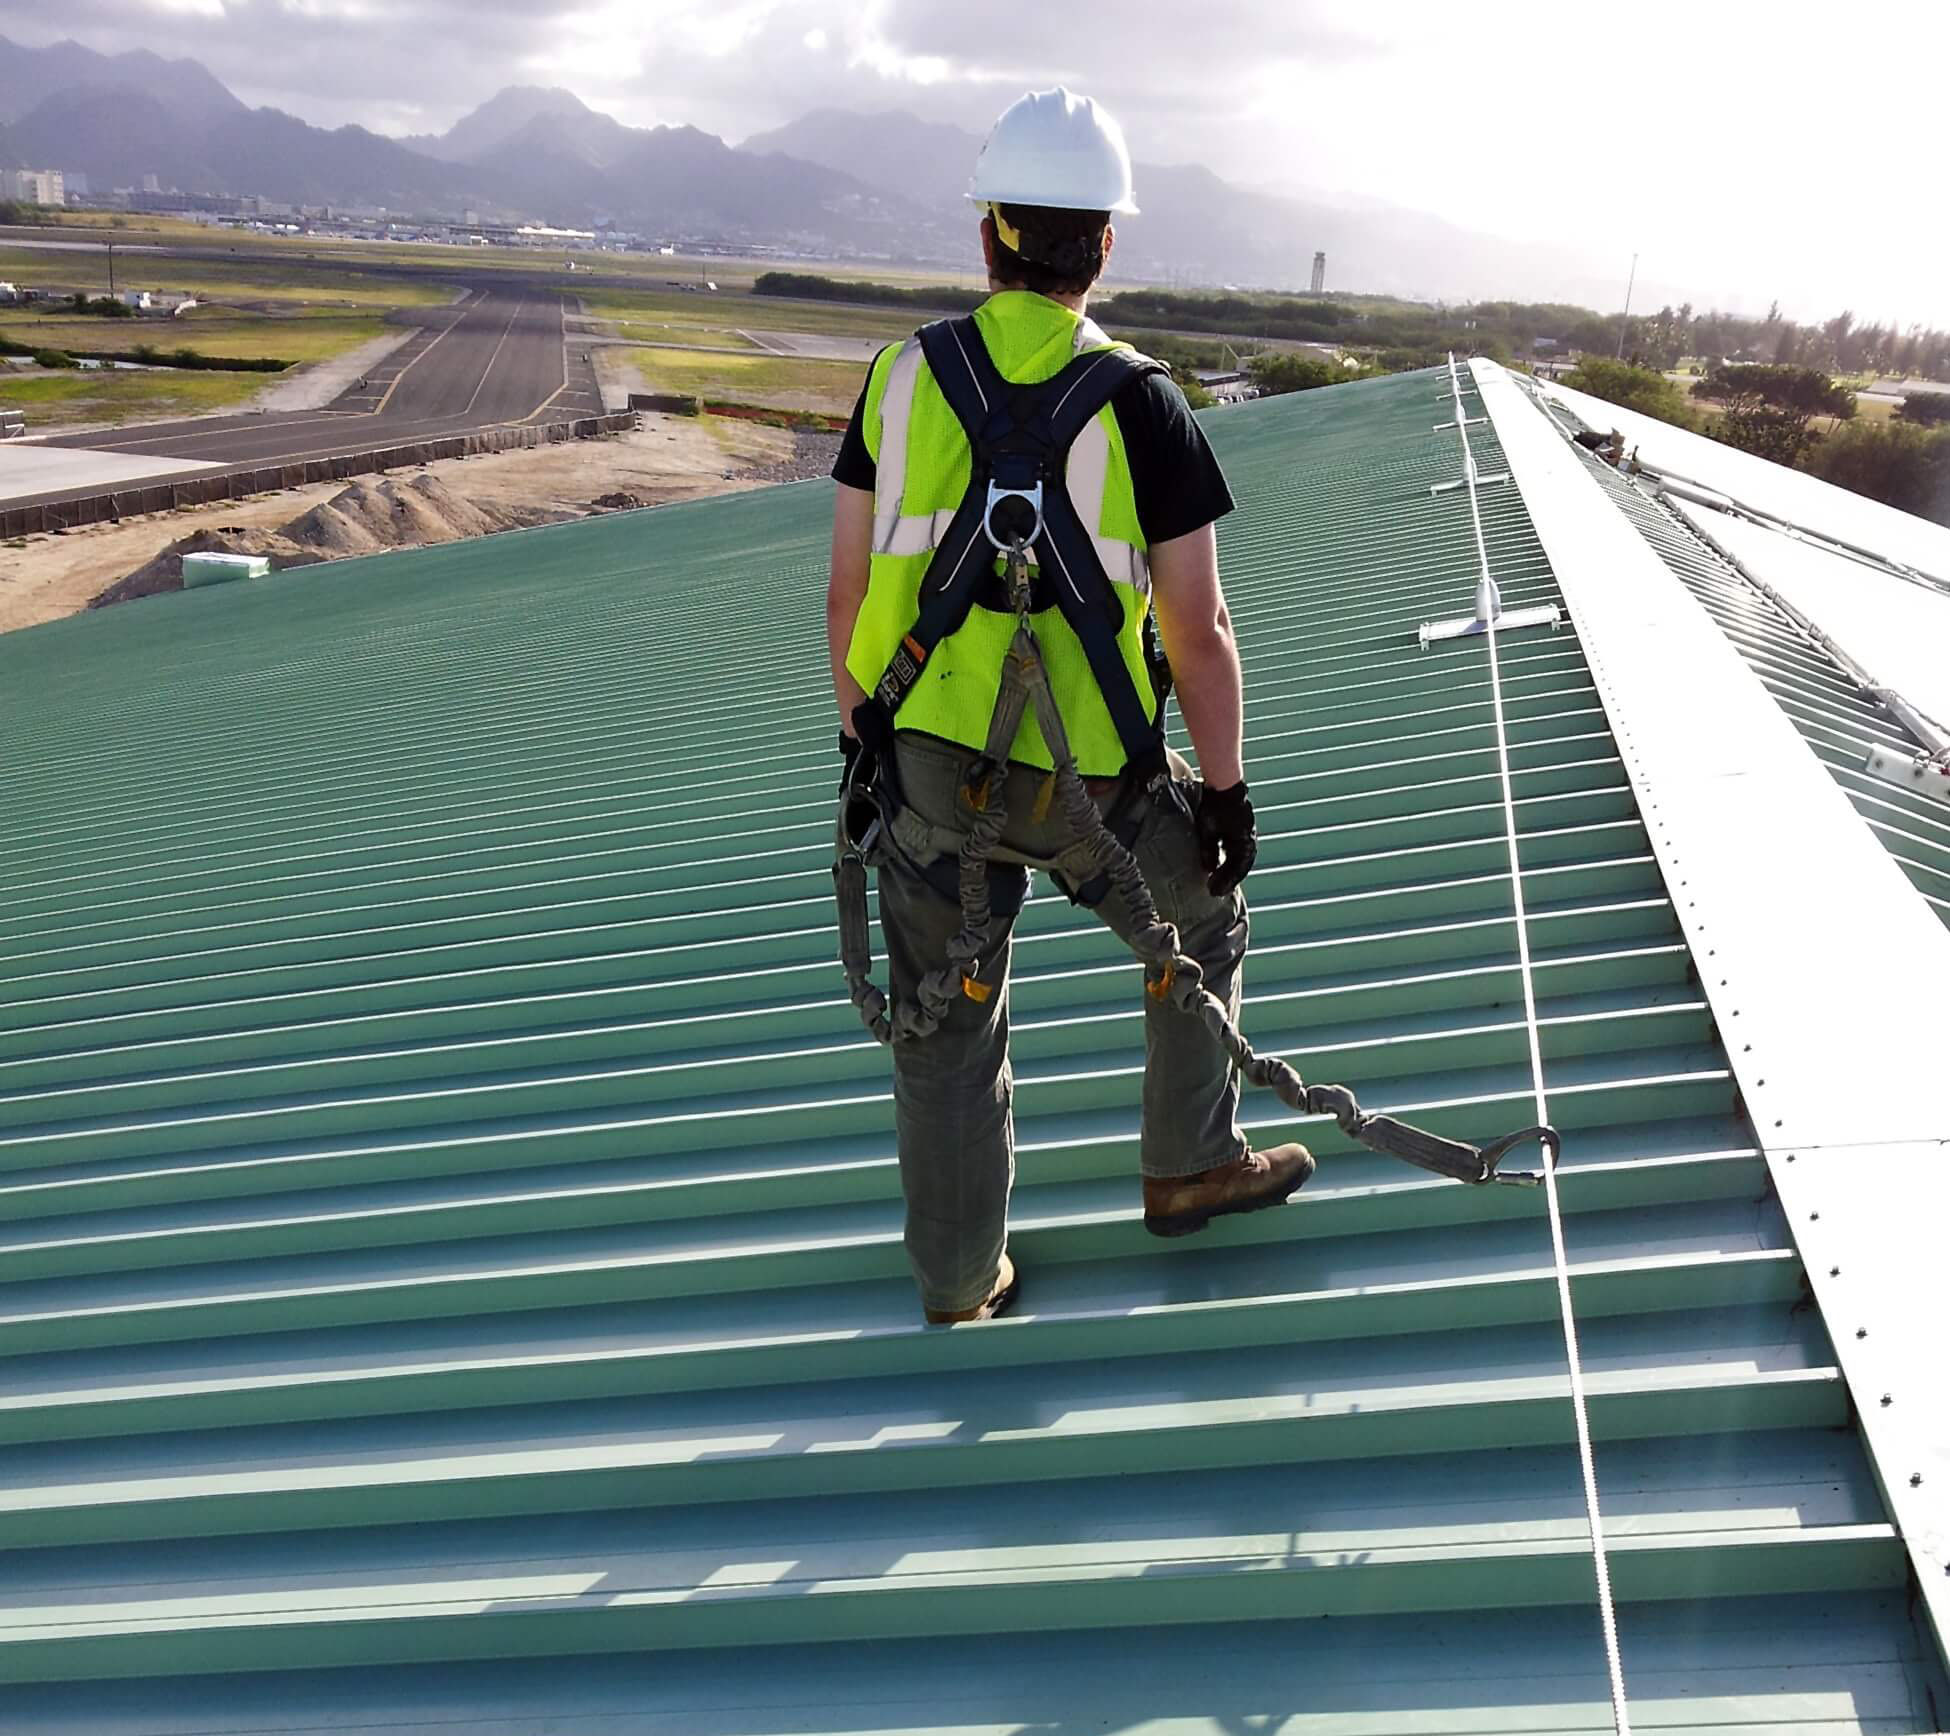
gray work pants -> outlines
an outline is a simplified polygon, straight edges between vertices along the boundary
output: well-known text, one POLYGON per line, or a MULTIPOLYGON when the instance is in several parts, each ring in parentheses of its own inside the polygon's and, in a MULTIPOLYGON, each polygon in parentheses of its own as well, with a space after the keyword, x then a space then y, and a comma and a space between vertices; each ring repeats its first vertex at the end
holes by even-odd
MULTIPOLYGON (((906 1206, 906 1246, 924 1307, 957 1311, 986 1300, 998 1271, 1014 1174, 1008 976, 1013 899, 1004 899, 1020 869, 997 867, 996 922, 976 975, 994 990, 985 1002, 958 996, 937 1032, 892 1045, 899 1163, 906 1206)), ((912 1000, 918 979, 941 965, 961 920, 951 872, 934 871, 918 842, 930 828, 958 830, 957 803, 972 753, 932 739, 903 733, 897 740, 897 769, 906 810, 877 866, 879 905, 895 1001, 912 1000)), ((1140 1152, 1142 1174, 1167 1179, 1234 1162, 1247 1148, 1235 1123, 1238 1083, 1225 1051, 1198 1018, 1142 994, 1135 961, 1129 991, 1144 1001, 1146 1045, 1140 1152)), ((1238 1016, 1249 921, 1241 892, 1219 899, 1208 892, 1193 828, 1184 808, 1137 794, 1141 815, 1131 846, 1162 918, 1178 927, 1182 951, 1203 966, 1207 987, 1238 1016)), ((1008 772, 1006 849, 1038 860, 1056 857, 1072 840, 1058 812, 1039 824, 1032 818, 1045 773, 1013 764, 1008 772)), ((1131 926, 1121 897, 1112 890, 1093 911, 1120 938, 1131 926)), ((1193 779, 1184 761, 1172 755, 1172 770, 1189 796, 1193 779)))

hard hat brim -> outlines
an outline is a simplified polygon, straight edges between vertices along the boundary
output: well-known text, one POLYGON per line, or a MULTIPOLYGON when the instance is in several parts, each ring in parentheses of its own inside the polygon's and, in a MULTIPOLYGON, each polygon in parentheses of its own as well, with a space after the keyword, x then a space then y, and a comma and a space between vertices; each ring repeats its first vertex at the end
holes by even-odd
POLYGON ((1139 215, 1139 208, 1132 197, 1128 196, 1111 204, 1101 206, 1074 204, 1067 201, 1053 201, 1046 197, 1022 196, 993 192, 978 192, 971 190, 963 196, 970 203, 985 207, 991 203, 1008 204, 1047 209, 1106 210, 1114 215, 1139 215))

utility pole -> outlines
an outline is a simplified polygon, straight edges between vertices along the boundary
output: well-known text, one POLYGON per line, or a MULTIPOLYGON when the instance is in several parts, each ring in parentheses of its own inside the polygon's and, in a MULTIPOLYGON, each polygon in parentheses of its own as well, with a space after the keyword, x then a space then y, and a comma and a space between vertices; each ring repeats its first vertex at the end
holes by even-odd
POLYGON ((111 240, 107 245, 108 271, 108 293, 111 300, 115 297, 115 290, 113 248, 114 244, 111 240))
POLYGON ((1629 326, 1629 314, 1639 255, 1636 251, 1633 256, 1628 282, 1616 358, 1622 360, 1627 331, 1629 326))

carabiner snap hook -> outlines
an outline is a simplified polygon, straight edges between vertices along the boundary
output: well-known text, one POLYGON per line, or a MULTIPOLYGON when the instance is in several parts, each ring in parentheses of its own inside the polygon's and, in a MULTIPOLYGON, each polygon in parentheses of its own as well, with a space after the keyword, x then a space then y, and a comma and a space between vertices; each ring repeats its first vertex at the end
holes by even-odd
POLYGON ((869 864, 884 829, 882 810, 876 794, 877 771, 862 777, 861 764, 868 757, 864 752, 847 771, 839 798, 840 820, 839 833, 842 858, 869 864))
POLYGON ((1550 1125, 1536 1125, 1501 1137, 1478 1148, 1483 1165, 1482 1181, 1522 1186, 1540 1186, 1544 1180, 1542 1172, 1525 1172, 1501 1173, 1497 1167, 1501 1159, 1514 1147, 1532 1138, 1537 1139, 1544 1154, 1547 1168, 1555 1170, 1561 1154, 1561 1137, 1550 1125))

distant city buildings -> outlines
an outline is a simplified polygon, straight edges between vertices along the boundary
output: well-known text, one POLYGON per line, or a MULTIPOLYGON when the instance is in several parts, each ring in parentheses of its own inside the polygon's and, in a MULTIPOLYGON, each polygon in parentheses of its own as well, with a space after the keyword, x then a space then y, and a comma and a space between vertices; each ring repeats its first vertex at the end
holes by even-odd
POLYGON ((0 169, 0 198, 46 206, 63 206, 66 202, 65 174, 57 169, 26 169, 20 170, 0 169))

